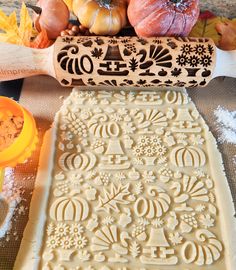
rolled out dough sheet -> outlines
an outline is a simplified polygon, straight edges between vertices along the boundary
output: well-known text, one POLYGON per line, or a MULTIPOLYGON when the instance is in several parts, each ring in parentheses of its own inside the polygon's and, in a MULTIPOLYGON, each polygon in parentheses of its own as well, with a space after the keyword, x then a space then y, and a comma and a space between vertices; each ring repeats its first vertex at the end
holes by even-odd
POLYGON ((45 136, 34 194, 31 203, 29 219, 17 258, 14 269, 71 270, 128 270, 132 269, 143 270, 236 270, 236 252, 235 237, 236 229, 232 199, 225 175, 221 157, 214 138, 194 105, 188 97, 184 89, 173 90, 154 90, 126 91, 120 90, 96 91, 80 90, 75 88, 57 114, 52 128, 45 136))

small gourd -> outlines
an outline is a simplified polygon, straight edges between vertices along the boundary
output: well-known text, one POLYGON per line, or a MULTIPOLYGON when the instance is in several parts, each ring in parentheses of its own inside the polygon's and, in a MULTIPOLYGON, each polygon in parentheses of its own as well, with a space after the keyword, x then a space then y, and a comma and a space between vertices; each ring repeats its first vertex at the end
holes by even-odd
POLYGON ((128 18, 130 23, 134 28, 137 34, 142 37, 167 36, 187 36, 190 32, 192 28, 195 24, 198 18, 200 10, 199 7, 199 0, 130 0, 128 8, 128 18))
POLYGON ((69 10, 67 6, 64 2, 63 0, 39 0, 36 5, 36 6, 28 4, 27 3, 27 7, 31 8, 35 11, 34 22, 35 28, 40 32, 42 28, 46 30, 49 39, 55 39, 59 36, 60 36, 61 31, 62 31, 67 28, 69 21, 70 14, 69 10))
POLYGON ((98 35, 115 35, 125 26, 127 21, 126 16, 127 4, 126 0, 89 0, 91 1, 83 0, 73 0, 72 7, 73 12, 77 17, 80 22, 84 27, 88 28, 91 33, 98 35))

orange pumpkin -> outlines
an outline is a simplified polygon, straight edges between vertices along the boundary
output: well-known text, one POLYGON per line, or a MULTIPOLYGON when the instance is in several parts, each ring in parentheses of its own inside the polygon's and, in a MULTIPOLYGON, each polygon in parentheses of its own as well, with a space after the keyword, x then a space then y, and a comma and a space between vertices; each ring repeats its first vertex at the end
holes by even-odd
POLYGON ((135 28, 136 34, 143 37, 162 36, 187 36, 196 22, 198 18, 200 10, 199 9, 199 0, 130 0, 128 8, 128 18, 131 25, 135 28))
POLYGON ((72 6, 72 10, 79 20, 84 27, 88 28, 90 32, 99 35, 114 35, 118 33, 126 24, 127 18, 126 14, 127 8, 127 4, 126 0, 89 0, 91 1, 83 0, 73 0, 72 6))
POLYGON ((36 6, 28 4, 27 5, 28 7, 33 9, 35 11, 34 22, 35 27, 40 33, 44 28, 46 31, 49 39, 56 39, 60 34, 62 30, 66 29, 67 26, 69 22, 70 13, 68 8, 66 4, 65 4, 63 0, 39 0, 36 6))

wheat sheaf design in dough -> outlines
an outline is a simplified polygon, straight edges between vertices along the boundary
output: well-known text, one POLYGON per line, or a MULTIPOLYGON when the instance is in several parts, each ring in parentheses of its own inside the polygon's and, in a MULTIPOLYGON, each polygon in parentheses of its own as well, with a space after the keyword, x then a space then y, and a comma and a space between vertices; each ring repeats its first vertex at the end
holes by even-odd
POLYGON ((67 129, 58 129, 56 145, 65 145, 57 148, 55 154, 56 160, 51 181, 52 189, 48 202, 47 221, 45 232, 45 243, 42 247, 42 254, 51 253, 55 256, 41 257, 40 266, 44 270, 131 270, 135 268, 139 270, 204 270, 227 269, 225 261, 225 246, 222 240, 220 212, 216 190, 217 182, 212 171, 208 149, 205 124, 184 91, 143 90, 135 92, 114 90, 110 91, 86 92, 74 90, 64 106, 57 124, 67 129), (77 126, 67 124, 79 119, 82 124, 77 126), (86 132, 78 133, 75 127, 82 127, 86 132))

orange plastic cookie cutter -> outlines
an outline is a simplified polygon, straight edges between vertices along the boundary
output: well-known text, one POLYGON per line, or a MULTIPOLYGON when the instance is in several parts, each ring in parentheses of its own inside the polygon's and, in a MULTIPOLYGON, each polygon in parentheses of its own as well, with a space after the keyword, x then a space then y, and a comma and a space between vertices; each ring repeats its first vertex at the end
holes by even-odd
POLYGON ((19 135, 13 142, 10 146, 1 151, 0 152, 0 191, 1 193, 4 179, 4 168, 9 167, 15 167, 18 163, 23 163, 30 157, 32 153, 35 149, 38 141, 38 134, 35 121, 31 113, 21 106, 16 102, 9 98, 5 97, 0 97, 0 116, 9 115, 19 116, 23 118, 23 125, 19 135))

